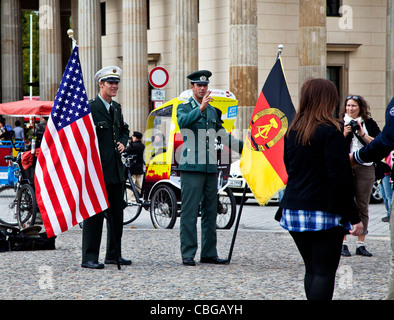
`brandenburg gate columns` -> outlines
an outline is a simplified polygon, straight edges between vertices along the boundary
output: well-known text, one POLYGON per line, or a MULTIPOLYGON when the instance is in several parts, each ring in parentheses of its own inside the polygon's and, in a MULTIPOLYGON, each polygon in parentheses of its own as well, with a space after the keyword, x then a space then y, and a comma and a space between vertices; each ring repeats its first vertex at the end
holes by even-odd
POLYGON ((173 41, 172 48, 173 50, 172 69, 175 96, 177 96, 185 90, 189 89, 189 80, 186 78, 189 74, 198 70, 198 1, 196 0, 185 1, 181 0, 172 0, 173 24, 173 41))
POLYGON ((20 0, 1 0, 1 56, 2 92, 1 96, 2 102, 9 102, 23 99, 23 84, 22 61, 22 46, 21 23, 21 15, 20 0))
POLYGON ((100 4, 100 0, 78 0, 78 34, 77 43, 79 47, 79 53, 84 80, 84 84, 87 92, 88 99, 94 98, 98 92, 98 83, 95 82, 94 76, 98 70, 102 69, 101 32, 101 23, 100 4))
POLYGON ((123 87, 123 101, 122 106, 125 122, 128 123, 131 132, 136 131, 145 132, 146 122, 149 113, 148 88, 148 64, 147 41, 147 0, 123 0, 122 5, 122 9, 123 13, 122 17, 123 33, 122 37, 123 43, 123 73, 121 82, 123 87))
POLYGON ((326 44, 326 0, 317 0, 313 1, 307 0, 299 0, 299 73, 299 86, 301 87, 304 81, 309 77, 326 78, 326 57, 327 53, 326 44))
POLYGON ((40 99, 46 101, 51 101, 55 99, 58 88, 63 72, 61 63, 62 57, 60 27, 60 0, 40 0, 39 3, 39 42, 40 46, 39 55, 39 77, 40 99))
POLYGON ((258 59, 257 26, 257 0, 230 0, 230 72, 230 89, 235 95, 238 100, 238 113, 235 125, 236 130, 234 133, 239 139, 244 139, 244 133, 248 127, 259 93, 258 84, 258 59))

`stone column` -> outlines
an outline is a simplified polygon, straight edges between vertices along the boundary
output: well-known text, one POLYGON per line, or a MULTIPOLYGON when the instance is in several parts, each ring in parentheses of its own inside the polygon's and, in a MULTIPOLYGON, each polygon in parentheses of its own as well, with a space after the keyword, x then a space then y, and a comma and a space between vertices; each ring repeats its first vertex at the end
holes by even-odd
POLYGON ((309 0, 299 0, 299 73, 299 86, 301 87, 305 79, 311 77, 326 78, 326 59, 327 55, 326 42, 326 0, 317 0, 313 1, 309 0))
POLYGON ((259 94, 258 81, 258 54, 257 31, 257 0, 230 0, 230 71, 230 89, 235 95, 238 100, 238 113, 235 128, 237 129, 234 134, 244 140, 245 129, 247 129, 259 94))
MULTIPOLYGON (((78 39, 78 4, 79 0, 71 0, 71 27, 73 31, 73 35, 75 39, 78 39)), ((101 15, 100 16, 101 18, 101 15)))
POLYGON ((136 131, 145 132, 146 128, 146 123, 149 112, 148 89, 148 64, 147 41, 147 5, 145 0, 123 0, 122 5, 123 17, 122 15, 123 35, 123 73, 121 83, 123 87, 123 96, 122 109, 126 123, 128 123, 131 132, 136 131))
POLYGON ((23 99, 23 82, 22 59, 22 45, 21 22, 21 15, 20 0, 1 0, 1 54, 2 102, 9 102, 23 99))
POLYGON ((77 44, 79 47, 79 53, 82 69, 84 81, 88 99, 94 98, 98 92, 98 85, 93 78, 96 72, 102 68, 101 30, 100 0, 78 0, 78 38, 76 38, 77 44))
POLYGON ((394 6, 392 1, 387 1, 387 10, 386 33, 386 106, 394 96, 394 28, 394 6))
POLYGON ((62 54, 61 38, 60 29, 61 31, 60 14, 60 0, 39 0, 39 43, 40 47, 39 54, 39 77, 40 99, 45 101, 54 100, 55 99, 58 88, 63 72, 61 62, 62 54))
POLYGON ((173 0, 172 3, 173 29, 173 41, 172 48, 173 58, 172 69, 174 89, 175 95, 178 96, 183 91, 189 89, 190 83, 186 77, 191 73, 198 70, 198 0, 182 1, 184 0, 173 0))

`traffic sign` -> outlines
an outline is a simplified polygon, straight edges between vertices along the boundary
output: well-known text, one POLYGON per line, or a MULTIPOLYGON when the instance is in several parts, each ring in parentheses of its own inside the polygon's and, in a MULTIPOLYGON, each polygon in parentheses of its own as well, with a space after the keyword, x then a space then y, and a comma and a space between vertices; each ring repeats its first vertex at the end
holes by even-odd
POLYGON ((155 88, 160 89, 166 86, 169 80, 169 76, 168 72, 165 68, 161 67, 155 67, 150 71, 149 76, 149 81, 151 85, 155 88))

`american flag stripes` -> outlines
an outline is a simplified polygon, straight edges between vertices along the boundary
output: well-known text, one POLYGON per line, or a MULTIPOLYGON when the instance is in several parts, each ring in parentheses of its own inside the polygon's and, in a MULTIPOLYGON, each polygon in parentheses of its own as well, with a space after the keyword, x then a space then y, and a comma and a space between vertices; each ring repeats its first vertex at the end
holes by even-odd
POLYGON ((37 202, 48 237, 51 237, 67 230, 91 216, 108 208, 108 203, 98 148, 98 142, 83 81, 77 46, 75 45, 60 84, 41 144, 41 151, 37 160, 35 172, 35 183, 37 202))

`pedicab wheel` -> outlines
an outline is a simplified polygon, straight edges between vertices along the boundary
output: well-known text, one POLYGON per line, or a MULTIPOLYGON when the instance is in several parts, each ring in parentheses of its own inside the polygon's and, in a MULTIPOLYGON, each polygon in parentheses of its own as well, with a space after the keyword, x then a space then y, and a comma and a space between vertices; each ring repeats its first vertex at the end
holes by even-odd
POLYGON ((155 189, 151 198, 151 203, 150 212, 151 218, 153 225, 156 229, 172 229, 175 224, 177 216, 177 199, 175 194, 171 187, 165 185, 161 185, 155 189))
POLYGON ((17 217, 19 228, 23 229, 34 225, 36 219, 37 209, 37 204, 35 195, 35 191, 31 185, 25 184, 19 189, 17 197, 17 217))
POLYGON ((136 203, 135 196, 133 202, 133 191, 131 186, 127 184, 125 190, 124 195, 124 201, 125 205, 124 212, 123 224, 125 225, 132 222, 137 219, 140 214, 142 210, 142 206, 140 203, 136 203))
POLYGON ((5 185, 5 186, 0 187, 0 209, 1 207, 0 216, 0 223, 3 224, 12 226, 16 226, 18 225, 15 208, 16 203, 15 198, 16 192, 15 194, 15 189, 13 186, 9 185, 5 185))
POLYGON ((216 226, 217 229, 230 229, 235 221, 236 213, 236 201, 233 193, 230 188, 227 188, 219 193, 218 194, 218 202, 216 226))

